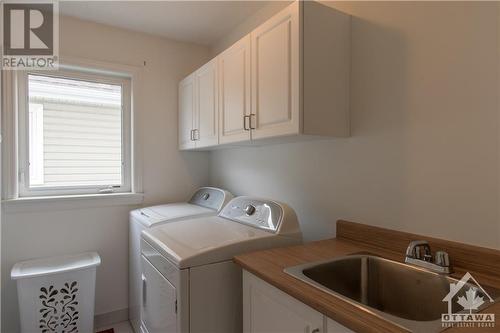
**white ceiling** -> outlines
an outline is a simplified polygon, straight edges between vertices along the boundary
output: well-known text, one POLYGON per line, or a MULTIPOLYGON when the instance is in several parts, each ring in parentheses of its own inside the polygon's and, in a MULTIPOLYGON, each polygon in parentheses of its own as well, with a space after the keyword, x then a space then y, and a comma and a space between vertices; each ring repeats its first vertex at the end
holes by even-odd
POLYGON ((204 45, 211 45, 227 34, 236 26, 261 8, 266 5, 266 1, 60 1, 60 14, 76 17, 82 19, 137 31, 158 35, 172 39, 204 45))

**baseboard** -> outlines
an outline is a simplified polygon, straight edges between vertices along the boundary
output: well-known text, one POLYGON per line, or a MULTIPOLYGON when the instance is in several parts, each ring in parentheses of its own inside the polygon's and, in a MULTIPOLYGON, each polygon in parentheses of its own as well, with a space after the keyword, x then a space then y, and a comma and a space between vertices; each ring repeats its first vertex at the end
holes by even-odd
POLYGON ((104 327, 128 320, 128 312, 129 312, 128 308, 124 308, 126 309, 122 309, 106 313, 95 315, 94 320, 94 327, 99 328, 104 327))

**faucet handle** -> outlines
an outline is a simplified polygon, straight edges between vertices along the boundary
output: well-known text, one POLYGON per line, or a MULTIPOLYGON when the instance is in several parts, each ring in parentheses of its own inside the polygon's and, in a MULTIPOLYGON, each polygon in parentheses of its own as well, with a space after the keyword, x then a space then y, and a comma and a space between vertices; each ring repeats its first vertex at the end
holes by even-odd
POLYGON ((411 241, 407 248, 406 253, 406 257, 416 259, 427 259, 430 257, 431 253, 430 247, 427 241, 421 240, 417 240, 415 241, 411 241), (424 250, 424 255, 422 258, 421 252, 421 248, 425 249, 424 250))
POLYGON ((434 272, 441 274, 450 274, 451 272, 449 257, 448 253, 441 251, 437 251, 433 260, 429 243, 426 241, 421 240, 411 241, 406 251, 405 263, 425 268, 434 272))
POLYGON ((450 265, 449 256, 447 252, 443 251, 436 251, 434 260, 435 264, 440 266, 443 267, 449 267, 450 265))

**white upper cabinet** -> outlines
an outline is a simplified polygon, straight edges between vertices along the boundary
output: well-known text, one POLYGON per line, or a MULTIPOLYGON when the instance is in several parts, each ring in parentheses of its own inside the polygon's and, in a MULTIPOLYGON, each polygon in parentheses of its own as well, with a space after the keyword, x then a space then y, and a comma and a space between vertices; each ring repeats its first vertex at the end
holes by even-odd
POLYGON ((250 69, 250 36, 248 35, 233 45, 228 49, 219 55, 219 110, 219 140, 221 144, 238 142, 250 140, 250 127, 249 117, 251 112, 250 107, 251 90, 250 69))
POLYGON ((214 59, 187 77, 179 83, 179 149, 182 150, 214 146, 218 144, 218 126, 219 122, 218 117, 218 97, 217 62, 214 59))
POLYGON ((196 148, 201 148, 209 146, 213 146, 218 144, 218 99, 217 76, 217 61, 214 59, 195 72, 196 107, 194 123, 194 137, 196 148))
POLYGON ((300 133, 299 108, 300 93, 299 83, 299 3, 294 3, 263 24, 251 33, 252 49, 252 113, 251 118, 252 138, 257 139, 300 133))
POLYGON ((312 1, 296 1, 258 27, 198 71, 196 75, 197 92, 194 125, 193 123, 195 145, 180 144, 180 149, 200 148, 222 144, 243 144, 255 141, 265 142, 271 139, 281 141, 299 136, 320 137, 349 137, 349 87, 350 65, 350 16, 325 5, 312 1), (213 115, 217 115, 218 123, 213 123, 213 115), (218 94, 218 98, 213 98, 214 89, 218 94), (219 67, 214 74, 213 67, 219 67))
POLYGON ((195 147, 195 142, 193 138, 194 119, 195 111, 195 99, 194 74, 192 74, 179 83, 179 112, 178 114, 179 118, 178 131, 179 149, 189 149, 195 147))

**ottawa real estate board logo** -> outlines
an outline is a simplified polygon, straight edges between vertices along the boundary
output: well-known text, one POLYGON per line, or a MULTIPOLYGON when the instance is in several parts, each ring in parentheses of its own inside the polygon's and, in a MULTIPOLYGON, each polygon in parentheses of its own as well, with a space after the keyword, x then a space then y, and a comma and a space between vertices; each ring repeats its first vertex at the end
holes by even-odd
POLYGON ((58 1, 25 1, 7 0, 1 1, 0 14, 2 19, 0 24, 1 34, 1 57, 2 69, 19 70, 43 69, 49 70, 58 68, 59 39, 59 24, 58 1))
POLYGON ((495 314, 479 312, 489 304, 495 301, 488 293, 474 278, 468 271, 457 283, 450 282, 450 292, 441 300, 448 303, 448 309, 447 313, 443 313, 441 319, 442 327, 484 328, 490 328, 495 327, 495 314))

